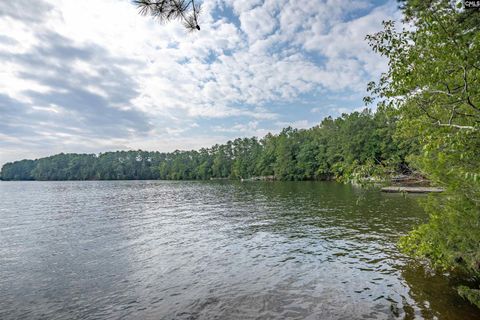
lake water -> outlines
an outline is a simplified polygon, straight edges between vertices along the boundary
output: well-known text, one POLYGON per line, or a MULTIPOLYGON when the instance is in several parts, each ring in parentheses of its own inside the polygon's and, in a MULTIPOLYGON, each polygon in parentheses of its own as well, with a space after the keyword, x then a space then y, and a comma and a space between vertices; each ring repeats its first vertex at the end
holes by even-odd
POLYGON ((480 313, 454 294, 452 280, 442 275, 432 275, 399 253, 396 247, 397 238, 427 218, 413 197, 367 191, 347 185, 317 182, 227 182, 94 181, 86 182, 0 182, 0 319, 393 319, 480 319, 480 313))

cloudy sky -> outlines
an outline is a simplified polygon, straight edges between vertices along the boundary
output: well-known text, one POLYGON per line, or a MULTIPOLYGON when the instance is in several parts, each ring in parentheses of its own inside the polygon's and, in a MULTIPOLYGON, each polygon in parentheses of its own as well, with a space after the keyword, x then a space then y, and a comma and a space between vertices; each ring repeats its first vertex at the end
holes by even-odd
POLYGON ((366 34, 380 30, 382 20, 401 18, 394 0, 204 0, 200 22, 201 31, 189 34, 180 23, 161 24, 147 17, 140 16, 129 0, 18 0, 0 2, 0 135, 0 163, 25 158, 34 158, 62 152, 99 152, 122 149, 138 149, 168 151, 206 147, 238 137, 249 136, 262 136, 268 132, 276 132, 289 125, 300 128, 312 127, 327 115, 336 116, 362 107, 366 84, 386 68, 386 62, 370 51, 364 39, 366 34))

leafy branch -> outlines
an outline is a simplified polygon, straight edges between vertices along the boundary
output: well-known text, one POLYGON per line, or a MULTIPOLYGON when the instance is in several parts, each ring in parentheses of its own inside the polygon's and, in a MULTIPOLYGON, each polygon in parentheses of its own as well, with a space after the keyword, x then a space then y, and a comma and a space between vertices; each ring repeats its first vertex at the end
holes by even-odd
POLYGON ((195 4, 195 0, 133 0, 134 4, 136 4, 140 14, 146 16, 151 16, 164 23, 174 20, 180 20, 189 31, 201 30, 198 22, 198 18, 200 11, 200 4, 195 4))

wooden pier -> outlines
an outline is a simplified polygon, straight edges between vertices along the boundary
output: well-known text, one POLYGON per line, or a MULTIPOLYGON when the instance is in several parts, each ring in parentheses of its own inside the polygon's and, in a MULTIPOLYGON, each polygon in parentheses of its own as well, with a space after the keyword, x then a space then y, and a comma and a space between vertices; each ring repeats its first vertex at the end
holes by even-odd
POLYGON ((439 193, 444 191, 444 189, 436 187, 415 187, 395 186, 388 186, 390 187, 385 187, 381 188, 382 193, 383 192, 392 193, 439 193))

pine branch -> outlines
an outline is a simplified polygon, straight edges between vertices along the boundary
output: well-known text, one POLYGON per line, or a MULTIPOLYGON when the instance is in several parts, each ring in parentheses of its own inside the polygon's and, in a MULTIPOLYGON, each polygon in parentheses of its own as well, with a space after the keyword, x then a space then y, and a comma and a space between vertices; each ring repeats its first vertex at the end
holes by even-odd
POLYGON ((187 29, 191 31, 200 30, 200 27, 198 23, 198 15, 200 11, 200 6, 195 4, 194 0, 134 0, 133 3, 136 4, 140 14, 146 16, 151 16, 163 23, 175 20, 180 20, 187 29))

